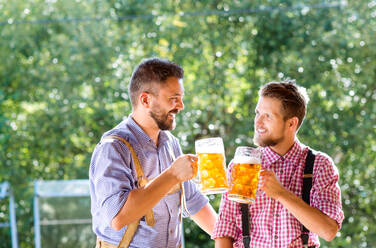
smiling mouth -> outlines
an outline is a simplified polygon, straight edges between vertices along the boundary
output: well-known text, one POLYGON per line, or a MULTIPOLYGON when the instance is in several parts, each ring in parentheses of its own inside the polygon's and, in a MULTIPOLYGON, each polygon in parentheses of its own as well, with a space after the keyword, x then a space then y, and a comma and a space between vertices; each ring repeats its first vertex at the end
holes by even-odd
POLYGON ((173 110, 175 111, 171 111, 168 113, 168 117, 171 119, 175 119, 175 117, 178 112, 179 111, 177 111, 173 110))
POLYGON ((256 131, 258 134, 265 134, 267 130, 262 128, 257 128, 256 131))
POLYGON ((169 116, 173 118, 175 118, 176 114, 180 111, 176 110, 173 110, 169 112, 168 115, 169 116))

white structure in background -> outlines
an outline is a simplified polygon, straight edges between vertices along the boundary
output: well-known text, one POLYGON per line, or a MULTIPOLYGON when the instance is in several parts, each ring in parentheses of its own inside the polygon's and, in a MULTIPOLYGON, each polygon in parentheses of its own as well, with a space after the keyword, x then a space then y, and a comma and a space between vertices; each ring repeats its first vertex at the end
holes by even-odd
MULTIPOLYGON (((40 220, 40 199, 44 198, 59 197, 90 197, 89 180, 85 179, 80 180, 58 180, 44 181, 42 180, 34 182, 34 218, 35 248, 41 248, 41 226, 55 225, 72 224, 90 224, 92 219, 75 219, 53 220, 40 220)), ((183 223, 181 223, 181 227, 183 231, 182 236, 182 248, 185 248, 184 230, 183 223)))
POLYGON ((9 198, 9 212, 10 218, 9 223, 0 223, 0 228, 3 227, 10 227, 12 243, 12 248, 18 248, 17 227, 16 223, 16 219, 15 206, 13 193, 8 182, 4 182, 0 184, 0 200, 7 198, 9 198))
POLYGON ((63 197, 90 197, 89 180, 85 180, 58 180, 44 181, 42 180, 34 182, 34 219, 35 241, 35 248, 41 248, 41 231, 40 229, 41 225, 52 225, 75 224, 90 224, 92 219, 76 219, 54 220, 40 220, 40 206, 39 202, 40 198, 63 197))

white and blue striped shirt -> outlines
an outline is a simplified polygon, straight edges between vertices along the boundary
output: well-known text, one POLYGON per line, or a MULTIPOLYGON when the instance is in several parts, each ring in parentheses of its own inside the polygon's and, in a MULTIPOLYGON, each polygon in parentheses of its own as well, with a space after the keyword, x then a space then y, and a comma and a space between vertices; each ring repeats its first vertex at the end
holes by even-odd
MULTIPOLYGON (((96 147, 92 156, 89 173, 91 201, 91 212, 93 220, 93 230, 100 239, 106 242, 117 245, 120 241, 125 231, 127 226, 118 231, 111 228, 110 224, 125 202, 131 190, 135 189, 137 184, 136 171, 128 147, 118 140, 102 140, 96 147)), ((116 135, 125 139, 131 144, 137 155, 145 175, 149 180, 156 177, 169 167, 174 158, 182 154, 178 141, 169 131, 161 131, 159 135, 158 147, 150 138, 134 121, 130 116, 113 129, 107 132, 102 136, 116 135)), ((179 214, 180 200, 180 192, 165 196, 153 209, 154 216, 156 223, 153 227, 148 226, 143 217, 129 247, 164 247, 177 247, 181 242, 181 235, 179 214)), ((194 183, 188 181, 184 183, 188 211, 193 215, 198 212, 209 200, 201 194, 194 183)))

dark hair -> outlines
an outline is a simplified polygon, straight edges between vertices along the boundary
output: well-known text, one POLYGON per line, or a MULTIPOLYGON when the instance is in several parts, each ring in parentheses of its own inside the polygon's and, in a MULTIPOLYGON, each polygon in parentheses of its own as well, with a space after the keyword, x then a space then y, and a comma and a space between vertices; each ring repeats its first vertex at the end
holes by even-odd
POLYGON ((150 58, 142 61, 135 69, 132 75, 129 86, 129 90, 131 101, 133 107, 137 106, 137 99, 140 94, 145 91, 151 93, 155 93, 153 87, 154 83, 161 85, 170 77, 176 77, 180 79, 184 78, 184 72, 183 68, 176 64, 170 61, 164 59, 156 58, 150 58))
POLYGON ((296 116, 299 120, 298 125, 298 129, 303 121, 305 117, 306 111, 306 107, 308 103, 309 99, 307 94, 305 88, 297 85, 294 80, 289 79, 281 82, 270 82, 260 88, 259 95, 263 97, 268 97, 275 98, 281 101, 284 120, 286 120, 296 116))

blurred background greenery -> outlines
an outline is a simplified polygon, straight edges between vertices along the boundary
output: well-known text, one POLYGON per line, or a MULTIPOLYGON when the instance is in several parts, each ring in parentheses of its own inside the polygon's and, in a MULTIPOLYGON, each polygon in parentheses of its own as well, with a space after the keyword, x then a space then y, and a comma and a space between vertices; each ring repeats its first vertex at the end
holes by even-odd
MULTIPOLYGON (((127 87, 132 70, 143 58, 156 56, 171 59, 185 68, 185 109, 178 117, 178 125, 174 133, 180 140, 184 152, 194 152, 194 140, 206 136, 222 136, 225 142, 227 162, 232 158, 236 146, 252 144, 254 110, 259 86, 269 81, 289 77, 306 87, 311 100, 309 104, 307 118, 298 135, 302 142, 327 153, 333 158, 339 169, 345 220, 337 238, 329 243, 322 240, 322 247, 376 247, 376 216, 373 211, 376 207, 375 183, 376 139, 376 0, 347 1, 295 0, 218 1, 214 0, 187 1, 85 0, 0 0, 0 182, 9 181, 15 191, 17 220, 20 247, 34 247, 32 196, 34 180, 71 179, 86 179, 92 152, 102 133, 111 128, 131 112, 127 87)), ((73 230, 70 226, 60 230, 65 246, 55 244, 59 231, 43 232, 45 247, 73 247, 80 234, 88 236, 87 227, 73 230)), ((186 247, 214 247, 212 240, 187 219, 185 223, 186 247)), ((0 247, 11 247, 9 229, 0 227, 0 247)), ((0 202, 0 221, 7 221, 8 211, 6 203, 0 202)), ((82 216, 88 216, 90 208, 88 202, 82 202, 82 216)), ((220 197, 211 195, 211 203, 218 210, 220 197)), ((65 208, 63 203, 55 202, 55 208, 65 208)))

